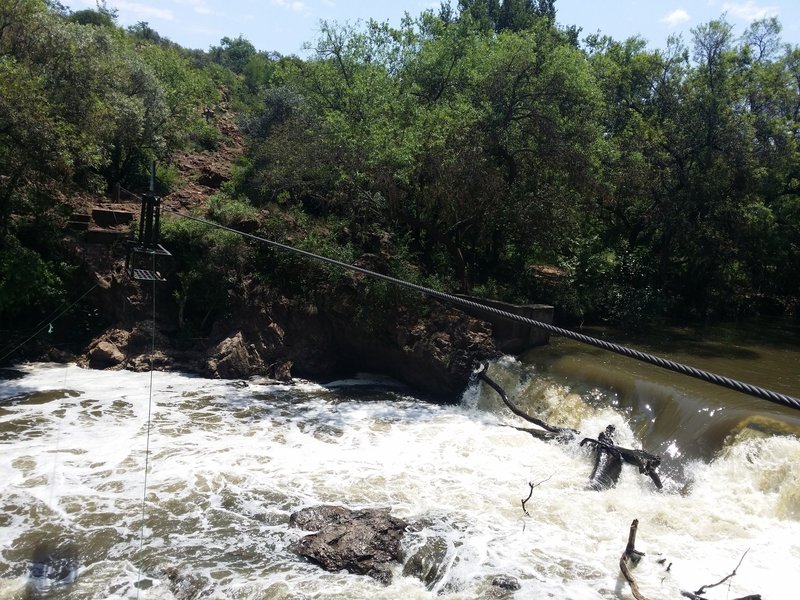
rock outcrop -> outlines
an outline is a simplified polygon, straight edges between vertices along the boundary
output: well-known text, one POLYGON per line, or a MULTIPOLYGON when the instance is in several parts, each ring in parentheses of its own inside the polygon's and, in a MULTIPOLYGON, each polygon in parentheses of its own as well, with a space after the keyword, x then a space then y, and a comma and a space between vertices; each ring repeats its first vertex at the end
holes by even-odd
POLYGON ((248 378, 257 370, 263 368, 263 363, 254 348, 247 346, 241 332, 237 332, 231 336, 224 339, 211 350, 210 355, 206 363, 207 368, 210 373, 221 378, 232 379, 248 378))
POLYGON ((386 585, 393 581, 389 563, 401 560, 401 541, 407 525, 404 521, 390 515, 390 509, 374 509, 352 510, 339 506, 323 505, 304 509, 291 515, 290 526, 317 532, 301 538, 290 546, 290 550, 313 561, 328 571, 346 570, 351 573, 367 575, 386 585))
POLYGON ((352 310, 346 303, 325 307, 313 306, 302 300, 281 297, 232 306, 230 314, 215 321, 208 337, 193 339, 189 345, 171 316, 172 306, 165 290, 158 299, 159 315, 154 332, 152 317, 147 318, 151 300, 121 275, 108 286, 109 292, 124 299, 117 304, 126 310, 116 314, 118 322, 91 340, 78 363, 94 368, 127 368, 138 371, 153 368, 182 370, 213 378, 242 379, 258 376, 289 382, 294 376, 322 381, 364 372, 382 373, 405 383, 435 400, 457 401, 466 385, 476 361, 497 357, 490 324, 433 301, 426 317, 413 316, 401 308, 396 313, 383 315, 378 325, 357 323, 352 310))

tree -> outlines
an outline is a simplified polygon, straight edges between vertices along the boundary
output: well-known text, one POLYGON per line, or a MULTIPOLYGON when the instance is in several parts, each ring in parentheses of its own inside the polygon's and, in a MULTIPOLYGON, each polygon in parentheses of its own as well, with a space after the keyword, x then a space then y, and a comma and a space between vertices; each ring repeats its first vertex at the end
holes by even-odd
MULTIPOLYGON (((106 0, 96 0, 97 10, 88 9, 80 10, 66 16, 69 21, 83 25, 91 25, 103 27, 115 28, 118 15, 118 10, 114 8, 108 8, 106 0)), ((63 8, 58 2, 54 7, 57 12, 64 13, 63 8)))
POLYGON ((132 25, 127 28, 128 33, 138 40, 147 41, 158 43, 161 41, 161 37, 158 32, 151 28, 148 22, 140 21, 133 25, 132 25))
POLYGON ((241 35, 235 38, 223 37, 220 42, 220 46, 213 46, 210 51, 212 58, 218 63, 230 69, 237 74, 242 74, 246 66, 251 59, 257 52, 252 43, 241 35))
POLYGON ((555 6, 555 0, 459 0, 459 9, 462 16, 467 16, 482 30, 494 29, 498 33, 505 30, 514 31, 521 31, 531 28, 538 20, 542 19, 552 26, 555 22, 556 11, 555 6))
POLYGON ((590 73, 580 52, 543 19, 523 31, 477 32, 471 19, 451 21, 428 12, 396 29, 372 22, 360 29, 323 23, 313 60, 292 64, 278 75, 287 88, 280 95, 268 94, 265 115, 256 129, 267 138, 259 141, 250 181, 266 192, 266 181, 282 182, 262 197, 276 198, 286 191, 310 210, 336 211, 362 223, 359 213, 367 205, 359 200, 379 198, 383 209, 374 213, 372 227, 391 229, 404 238, 429 272, 452 274, 463 292, 491 277, 500 261, 521 269, 531 257, 557 254, 561 244, 578 226, 581 198, 590 183, 592 144, 597 135, 592 115, 595 100, 591 90, 590 73), (543 226, 555 219, 561 228, 543 226))

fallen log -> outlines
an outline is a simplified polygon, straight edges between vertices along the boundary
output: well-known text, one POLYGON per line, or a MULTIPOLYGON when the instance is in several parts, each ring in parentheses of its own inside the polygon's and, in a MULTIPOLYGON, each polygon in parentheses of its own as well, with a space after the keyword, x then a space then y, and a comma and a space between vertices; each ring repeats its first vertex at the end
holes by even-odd
MULTIPOLYGON (((596 439, 584 438, 579 445, 593 444, 597 452, 595 468, 590 479, 594 488, 595 478, 595 473, 598 469, 598 465, 602 464, 598 478, 603 474, 613 475, 617 460, 620 468, 623 461, 637 467, 640 473, 649 476, 658 489, 662 489, 663 485, 656 470, 661 462, 661 458, 641 450, 624 448, 613 444, 613 434, 615 430, 614 425, 609 425, 603 433, 596 439)), ((612 484, 604 487, 613 487, 616 483, 619 474, 618 470, 612 484)), ((606 489, 597 487, 593 489, 606 489)))
POLYGON ((600 433, 597 441, 586 437, 580 442, 580 446, 590 443, 594 444, 595 454, 595 463, 590 478, 589 486, 593 489, 599 491, 615 487, 621 473, 623 460, 621 454, 615 446, 613 437, 616 428, 612 425, 608 425, 604 432, 600 433))
MULTIPOLYGON (((599 435, 597 440, 590 438, 584 438, 579 445, 593 444, 596 452, 596 460, 590 479, 590 488, 597 490, 603 490, 615 486, 620 475, 623 462, 636 466, 640 473, 648 475, 659 490, 663 485, 656 470, 661 462, 660 457, 648 453, 642 450, 630 449, 617 446, 613 443, 614 426, 610 425, 599 435)), ((487 375, 488 364, 482 362, 476 374, 478 378, 492 388, 511 412, 524 420, 537 425, 539 429, 515 427, 515 429, 526 432, 544 441, 567 442, 577 438, 579 432, 574 429, 554 426, 525 412, 510 400, 504 389, 487 375)))

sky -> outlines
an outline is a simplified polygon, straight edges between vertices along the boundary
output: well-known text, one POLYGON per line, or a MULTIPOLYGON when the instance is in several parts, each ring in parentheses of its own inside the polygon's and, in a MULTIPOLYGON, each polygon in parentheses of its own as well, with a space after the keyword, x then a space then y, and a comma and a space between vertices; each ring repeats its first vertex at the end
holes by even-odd
MULTIPOLYGON (((397 26, 405 13, 417 16, 426 9, 438 9, 440 2, 428 0, 107 0, 107 7, 118 9, 118 25, 128 26, 144 20, 161 35, 185 47, 207 50, 225 37, 245 36, 259 50, 304 56, 303 45, 316 39, 320 20, 344 22, 373 19, 397 26)), ((582 28, 581 38, 588 34, 599 32, 620 40, 636 35, 643 37, 651 48, 662 48, 671 34, 682 34, 687 43, 691 38, 690 29, 724 15, 739 36, 752 20, 776 16, 783 26, 782 40, 800 46, 800 1, 790 0, 556 0, 557 20, 561 25, 576 25, 582 28)), ((86 8, 95 8, 95 0, 61 0, 74 11, 86 8)))

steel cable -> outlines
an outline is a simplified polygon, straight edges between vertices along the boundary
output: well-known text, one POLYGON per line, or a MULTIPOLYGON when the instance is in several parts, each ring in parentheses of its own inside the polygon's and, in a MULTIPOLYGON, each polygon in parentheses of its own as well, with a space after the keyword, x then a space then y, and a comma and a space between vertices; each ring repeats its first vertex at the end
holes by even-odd
POLYGON ((618 344, 576 332, 522 316, 487 305, 356 266, 235 229, 171 209, 163 208, 169 212, 181 217, 234 233, 266 244, 322 262, 388 282, 450 303, 489 313, 507 320, 525 324, 544 330, 550 333, 596 347, 668 370, 682 374, 800 411, 800 399, 680 363, 618 344))

